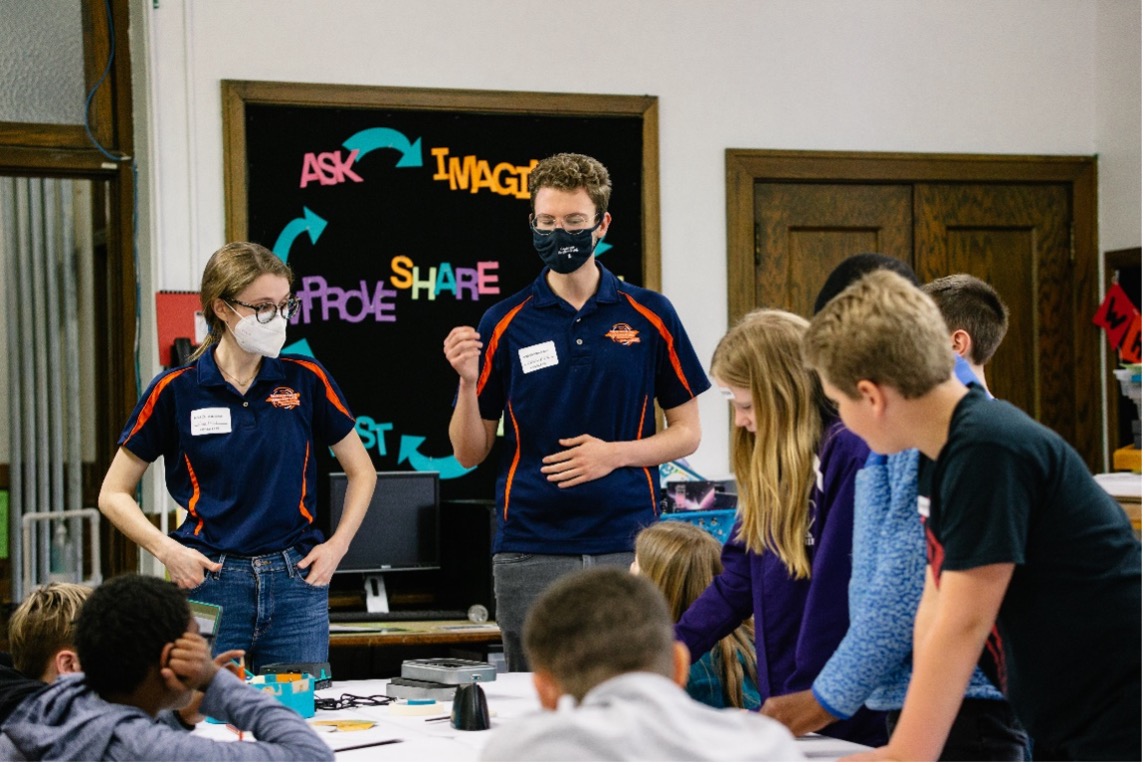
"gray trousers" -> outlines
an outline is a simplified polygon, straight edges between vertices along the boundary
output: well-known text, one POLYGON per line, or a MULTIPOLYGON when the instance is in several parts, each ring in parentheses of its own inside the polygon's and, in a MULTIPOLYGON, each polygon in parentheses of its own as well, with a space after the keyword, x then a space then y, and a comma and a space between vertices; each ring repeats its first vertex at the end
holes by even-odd
POLYGON ((534 600, 551 584, 564 575, 594 566, 615 566, 627 569, 634 559, 634 553, 630 551, 595 555, 557 555, 502 552, 493 555, 493 570, 496 605, 496 620, 501 632, 509 672, 524 672, 530 669, 523 649, 522 632, 527 612, 534 600))

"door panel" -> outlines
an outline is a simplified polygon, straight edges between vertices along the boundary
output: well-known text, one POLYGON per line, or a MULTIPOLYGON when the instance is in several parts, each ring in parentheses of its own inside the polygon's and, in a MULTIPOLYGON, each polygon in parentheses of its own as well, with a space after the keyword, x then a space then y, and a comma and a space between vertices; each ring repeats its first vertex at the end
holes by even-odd
POLYGON ((1010 309, 1009 331, 986 370, 988 384, 995 395, 1014 404, 1074 443, 1076 435, 1073 376, 1061 373, 1069 369, 1073 340, 1070 307, 1068 281, 1070 270, 1069 207, 1067 188, 1057 184, 918 184, 915 189, 915 241, 916 271, 924 282, 949 273, 970 273, 992 285, 1010 309))
POLYGON ((990 390, 1077 444, 1074 380, 1067 371, 1073 342, 1069 311, 1069 191, 1064 184, 905 183, 895 184, 839 184, 761 183, 755 184, 755 215, 758 228, 755 305, 787 309, 809 317, 819 290, 831 270, 847 256, 868 250, 908 259, 923 282, 952 273, 970 273, 995 287, 1010 311, 1009 332, 986 370, 990 390))
POLYGON ((1089 321, 1098 304, 1096 158, 1085 156, 972 155, 727 149, 728 309, 732 321, 755 306, 779 306, 807 315, 826 275, 844 256, 870 249, 908 260, 924 280, 956 271, 969 272, 993 284, 1011 309, 1009 334, 986 371, 993 392, 1014 402, 1064 436, 1095 471, 1108 470, 1101 434, 1100 333, 1089 321), (916 219, 923 232, 913 233, 916 219))
POLYGON ((755 213, 758 230, 756 265, 756 305, 785 309, 806 317, 811 315, 815 299, 829 273, 845 258, 857 252, 879 252, 910 260, 912 247, 911 188, 909 184, 868 185, 760 183, 755 185, 755 213))

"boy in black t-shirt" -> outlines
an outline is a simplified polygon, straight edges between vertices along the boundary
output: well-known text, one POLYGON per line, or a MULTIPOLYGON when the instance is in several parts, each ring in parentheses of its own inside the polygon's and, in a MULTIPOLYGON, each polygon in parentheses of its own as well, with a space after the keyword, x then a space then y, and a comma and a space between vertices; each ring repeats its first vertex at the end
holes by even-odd
POLYGON ((826 394, 837 403, 843 422, 883 455, 915 447, 935 462, 930 504, 919 503, 927 522, 929 568, 924 593, 916 618, 913 674, 902 715, 889 745, 858 757, 867 760, 930 760, 938 754, 984 644, 993 656, 1003 688, 1041 755, 1056 759, 1141 760, 1141 549, 1121 508, 1094 482, 1081 458, 1062 438, 1007 403, 988 399, 978 387, 968 388, 953 377, 947 329, 934 302, 896 274, 877 270, 840 294, 814 318, 803 342, 806 361, 819 372, 826 394))

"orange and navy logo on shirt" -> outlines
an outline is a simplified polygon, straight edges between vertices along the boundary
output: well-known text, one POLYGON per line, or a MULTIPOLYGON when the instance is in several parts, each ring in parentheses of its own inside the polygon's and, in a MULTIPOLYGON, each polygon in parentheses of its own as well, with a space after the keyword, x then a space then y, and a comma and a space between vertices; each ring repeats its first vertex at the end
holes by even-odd
POLYGON ((628 346, 641 342, 639 336, 639 331, 633 328, 628 323, 615 323, 611 330, 605 333, 605 337, 610 338, 613 342, 628 346))
POLYGON ((266 401, 279 408, 290 409, 300 406, 300 394, 288 387, 281 386, 274 389, 268 397, 266 401))

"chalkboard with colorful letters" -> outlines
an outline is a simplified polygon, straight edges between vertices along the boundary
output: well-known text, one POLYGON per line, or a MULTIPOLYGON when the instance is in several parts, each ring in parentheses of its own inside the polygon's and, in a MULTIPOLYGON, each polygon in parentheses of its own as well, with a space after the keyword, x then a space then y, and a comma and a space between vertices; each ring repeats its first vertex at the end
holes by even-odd
MULTIPOLYGON (((447 431, 457 379, 442 355, 442 342, 452 326, 477 324, 485 309, 529 284, 542 269, 528 229, 528 173, 538 160, 558 152, 579 152, 599 158, 609 169, 613 184, 611 228, 597 252, 601 262, 624 280, 658 289, 659 243, 656 98, 652 97, 439 90, 238 81, 223 81, 227 238, 264 243, 292 267, 301 310, 289 327, 286 351, 311 355, 329 369, 346 396, 357 419, 357 430, 379 470, 438 470, 444 499, 493 497, 496 454, 475 470, 466 471, 453 459, 447 431)), ((338 469, 330 454, 322 454, 320 474, 338 469)))

